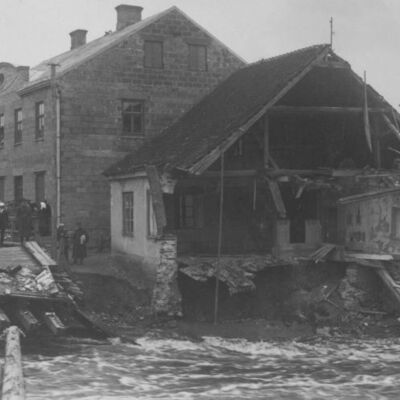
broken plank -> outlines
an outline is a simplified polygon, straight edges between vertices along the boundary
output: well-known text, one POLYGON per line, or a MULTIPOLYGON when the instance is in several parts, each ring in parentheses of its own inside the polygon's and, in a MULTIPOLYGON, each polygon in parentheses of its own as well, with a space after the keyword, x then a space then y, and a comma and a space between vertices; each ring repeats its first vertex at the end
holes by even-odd
POLYGON ((157 232, 161 236, 166 225, 166 215, 160 179, 158 172, 156 167, 152 165, 146 165, 146 172, 149 183, 149 188, 151 196, 152 204, 156 221, 157 232))
POLYGON ((39 321, 36 318, 32 313, 32 312, 26 309, 18 309, 16 315, 17 318, 26 332, 29 332, 34 330, 38 328, 40 324, 39 325, 39 321))
POLYGON ((276 209, 278 213, 281 218, 285 218, 286 216, 286 210, 278 184, 276 181, 271 180, 267 178, 267 182, 274 202, 276 209))
POLYGON ((65 325, 63 323, 57 315, 56 313, 52 312, 45 312, 43 316, 43 320, 48 328, 51 330, 54 335, 59 335, 64 333, 66 329, 65 325))
POLYGON ((45 253, 43 249, 34 241, 29 241, 24 243, 24 246, 27 251, 31 254, 36 261, 40 263, 40 265, 49 267, 57 265, 56 261, 52 259, 49 255, 45 253))
POLYGON ((345 256, 349 256, 353 258, 367 260, 389 261, 393 260, 393 256, 389 254, 375 254, 361 253, 357 253, 345 252, 345 256))

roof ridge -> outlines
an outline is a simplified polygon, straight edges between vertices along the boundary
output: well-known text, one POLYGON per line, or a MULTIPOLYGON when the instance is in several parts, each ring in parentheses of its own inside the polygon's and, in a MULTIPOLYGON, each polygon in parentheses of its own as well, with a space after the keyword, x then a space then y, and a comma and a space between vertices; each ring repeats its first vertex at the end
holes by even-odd
POLYGON ((269 62, 274 60, 277 59, 291 55, 294 55, 303 52, 307 50, 315 49, 319 47, 322 49, 320 50, 324 50, 329 47, 330 47, 330 44, 318 44, 312 45, 298 49, 284 53, 267 58, 263 58, 251 63, 244 67, 245 68, 250 66, 259 64, 265 62, 269 62))

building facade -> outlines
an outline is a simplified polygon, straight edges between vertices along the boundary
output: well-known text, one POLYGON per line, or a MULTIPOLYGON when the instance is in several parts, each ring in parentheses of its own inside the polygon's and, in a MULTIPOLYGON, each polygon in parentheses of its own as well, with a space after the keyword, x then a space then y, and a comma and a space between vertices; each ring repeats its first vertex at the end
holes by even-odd
POLYGON ((146 19, 141 18, 142 7, 119 5, 117 9, 117 30, 86 44, 86 31, 81 29, 71 32, 71 50, 44 61, 34 68, 16 67, 6 63, 0 64, 0 133, 2 140, 0 151, 0 196, 3 201, 17 200, 22 197, 34 201, 47 200, 53 212, 53 227, 62 221, 71 230, 78 220, 89 230, 92 244, 109 235, 110 207, 109 184, 101 172, 128 152, 138 148, 147 140, 159 134, 228 75, 245 63, 241 59, 177 8, 173 7, 146 19))

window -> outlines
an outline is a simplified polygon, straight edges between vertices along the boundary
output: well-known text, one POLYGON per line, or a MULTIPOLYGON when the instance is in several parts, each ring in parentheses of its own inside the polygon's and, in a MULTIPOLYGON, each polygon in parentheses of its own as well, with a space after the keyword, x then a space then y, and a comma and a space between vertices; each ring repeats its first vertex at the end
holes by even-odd
POLYGON ((151 68, 163 68, 163 42, 159 41, 152 41, 148 40, 150 41, 145 41, 144 46, 144 66, 151 68))
POLYGON ((143 101, 133 100, 129 101, 122 101, 122 115, 123 135, 140 136, 144 135, 144 105, 143 101))
POLYGON ((134 197, 133 192, 122 192, 122 204, 123 232, 123 236, 134 236, 134 197))
POLYGON ((42 102, 38 102, 35 106, 35 137, 38 141, 38 139, 42 139, 44 135, 44 103, 42 102))
POLYGON ((194 209, 194 195, 190 194, 184 194, 179 197, 179 228, 194 228, 195 224, 194 209))
POLYGON ((157 228, 156 223, 155 214, 153 209, 152 198, 150 191, 151 190, 147 190, 146 196, 147 208, 147 235, 150 237, 155 236, 157 232, 157 228))
POLYGON ((189 44, 189 69, 191 70, 202 71, 206 71, 207 69, 207 50, 206 46, 202 45, 189 44))
POLYGON ((4 177, 0 177, 0 201, 5 201, 5 177, 3 176, 4 177))
POLYGON ((0 147, 3 147, 4 145, 4 114, 0 114, 0 147))
POLYGON ((15 126, 14 135, 14 144, 21 144, 22 142, 22 109, 16 109, 14 115, 14 128, 15 126))
POLYGON ((17 203, 21 200, 23 199, 23 176, 15 176, 14 179, 14 199, 17 203))
POLYGON ((35 200, 37 204, 45 200, 45 173, 46 172, 42 171, 40 172, 36 172, 35 175, 35 200))

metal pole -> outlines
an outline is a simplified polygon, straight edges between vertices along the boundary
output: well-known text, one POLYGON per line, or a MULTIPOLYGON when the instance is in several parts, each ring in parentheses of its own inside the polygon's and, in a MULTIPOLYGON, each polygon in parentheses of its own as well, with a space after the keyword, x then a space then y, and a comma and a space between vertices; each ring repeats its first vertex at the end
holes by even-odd
POLYGON ((221 162, 220 185, 220 195, 219 218, 219 225, 218 238, 217 259, 217 263, 215 275, 216 280, 215 289, 215 296, 214 317, 214 324, 217 324, 218 320, 218 309, 219 285, 220 269, 220 265, 222 242, 222 235, 223 215, 224 193, 224 152, 221 155, 221 162))

